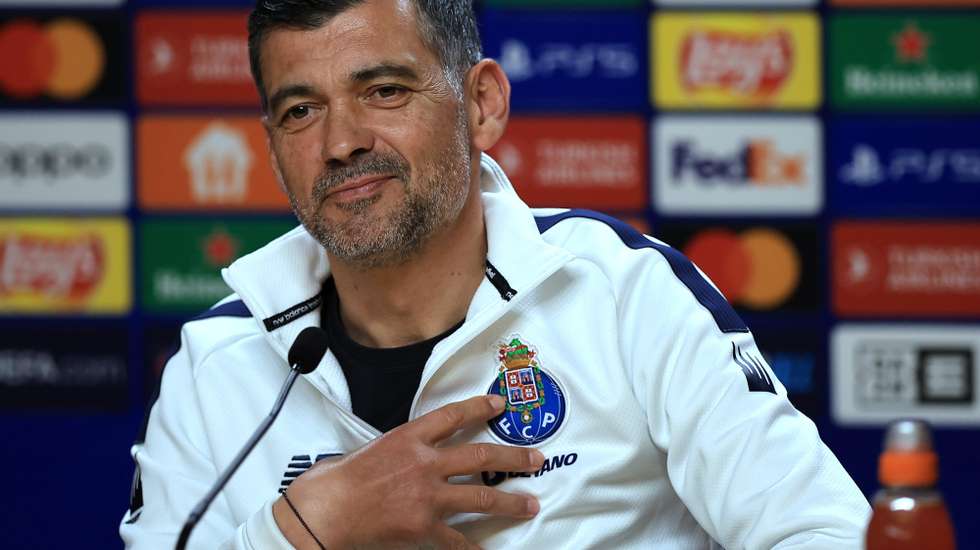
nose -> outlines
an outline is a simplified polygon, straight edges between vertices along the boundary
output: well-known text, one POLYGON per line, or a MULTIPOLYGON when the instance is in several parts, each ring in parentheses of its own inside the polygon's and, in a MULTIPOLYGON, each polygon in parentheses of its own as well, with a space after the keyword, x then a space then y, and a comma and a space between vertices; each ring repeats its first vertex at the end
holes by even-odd
POLYGON ((374 145, 374 134, 361 123, 357 107, 350 105, 335 105, 326 116, 324 127, 323 149, 322 153, 324 164, 329 165, 345 165, 361 154, 371 151, 374 145))

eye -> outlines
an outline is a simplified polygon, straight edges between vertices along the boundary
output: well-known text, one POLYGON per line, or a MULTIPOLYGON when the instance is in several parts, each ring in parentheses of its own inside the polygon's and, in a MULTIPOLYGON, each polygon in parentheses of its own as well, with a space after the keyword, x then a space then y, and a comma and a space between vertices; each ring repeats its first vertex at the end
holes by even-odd
POLYGON ((404 90, 400 88, 395 86, 383 86, 377 89, 375 92, 379 97, 385 99, 394 97, 404 90))
POLYGON ((287 110, 284 116, 284 119, 301 120, 305 118, 309 115, 310 110, 308 106, 304 105, 297 105, 287 110))
POLYGON ((398 106, 408 99, 410 91, 400 85, 384 84, 370 89, 367 95, 367 99, 374 102, 380 106, 384 106, 389 107, 394 106, 398 106))

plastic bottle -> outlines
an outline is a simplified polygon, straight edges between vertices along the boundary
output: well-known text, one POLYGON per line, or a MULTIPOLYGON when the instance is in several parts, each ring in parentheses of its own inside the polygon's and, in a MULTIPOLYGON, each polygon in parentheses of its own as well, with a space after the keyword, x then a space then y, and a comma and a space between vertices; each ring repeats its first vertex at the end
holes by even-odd
POLYGON ((879 460, 879 479, 881 486, 873 501, 873 514, 866 535, 866 550, 955 550, 954 531, 943 499, 936 487, 938 479, 938 459, 933 449, 930 430, 925 422, 914 420, 900 420, 890 425, 886 434, 883 451, 879 460))

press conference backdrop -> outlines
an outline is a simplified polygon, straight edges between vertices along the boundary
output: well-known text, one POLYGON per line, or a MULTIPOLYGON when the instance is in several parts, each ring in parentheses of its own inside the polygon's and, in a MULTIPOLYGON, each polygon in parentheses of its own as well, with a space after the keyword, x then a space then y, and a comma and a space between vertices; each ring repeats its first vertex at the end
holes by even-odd
MULTIPOLYGON (((942 477, 962 548, 980 548, 980 532, 974 519, 980 472, 980 120, 980 0, 664 0, 646 4, 641 0, 487 0, 479 8, 486 53, 500 61, 513 83, 514 119, 493 152, 530 205, 592 208, 612 213, 679 248, 707 272, 753 328, 761 348, 798 407, 816 421, 827 441, 867 495, 876 488, 875 470, 883 423, 900 416, 926 417, 936 425, 942 477)), ((245 44, 246 2, 67 0, 0 0, 0 431, 3 478, 2 545, 6 548, 119 548, 115 526, 127 506, 132 467, 127 451, 181 323, 228 293, 217 270, 295 225, 269 170, 245 44)))

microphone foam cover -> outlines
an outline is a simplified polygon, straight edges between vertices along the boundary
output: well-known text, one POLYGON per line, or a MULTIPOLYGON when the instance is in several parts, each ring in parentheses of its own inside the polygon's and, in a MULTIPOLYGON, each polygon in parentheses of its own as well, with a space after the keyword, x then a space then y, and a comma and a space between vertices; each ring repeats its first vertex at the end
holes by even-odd
POLYGON ((302 374, 307 374, 315 370, 328 349, 328 336, 322 328, 312 326, 302 330, 290 348, 288 354, 288 364, 297 366, 297 370, 302 374))

